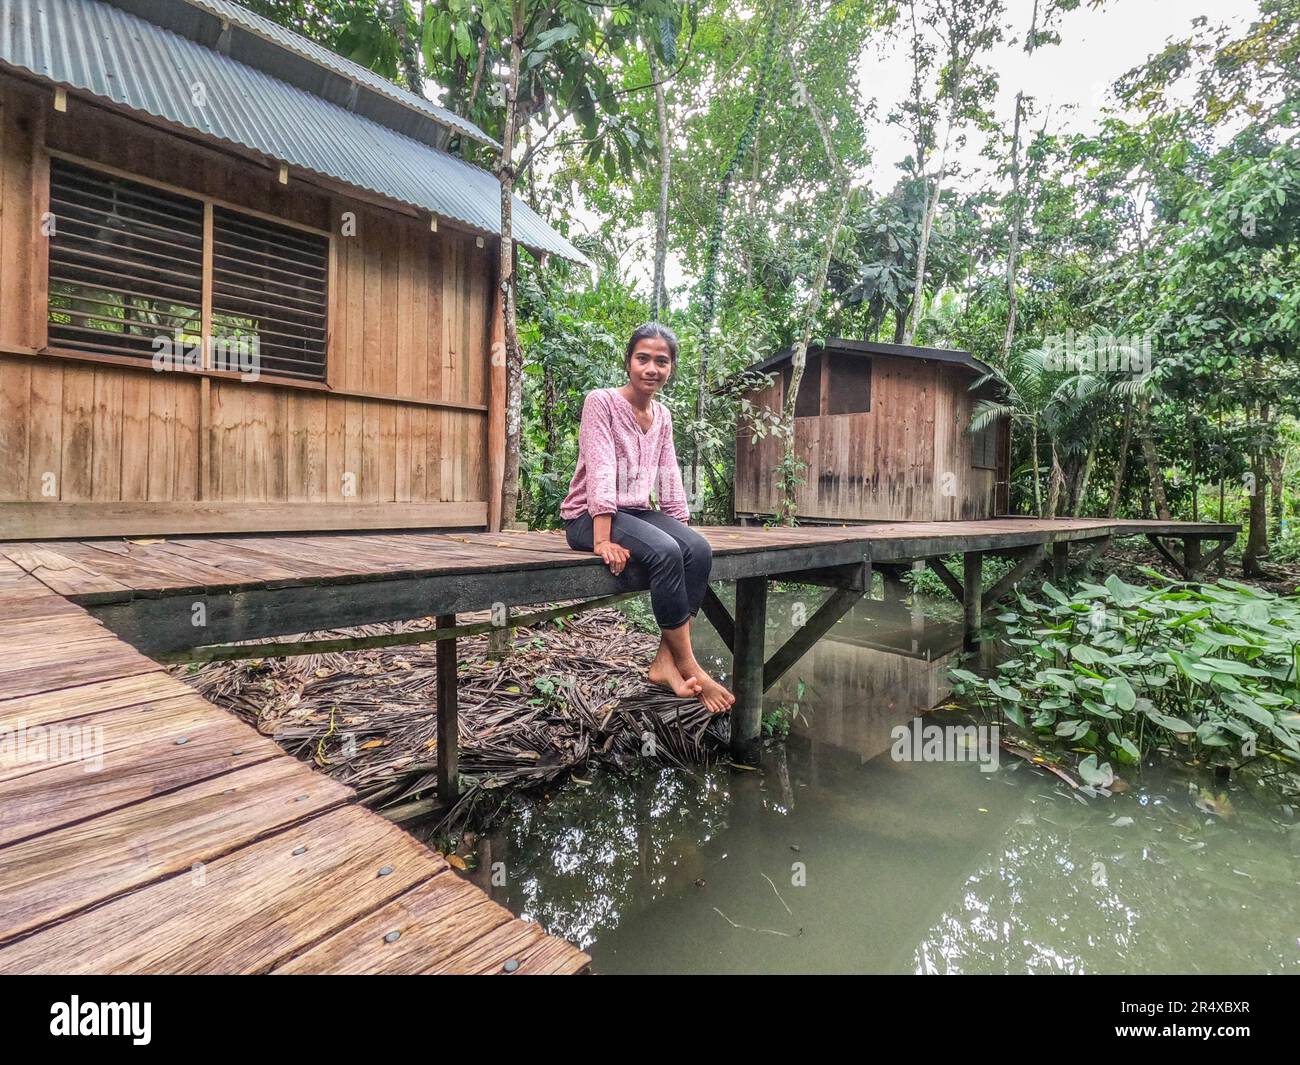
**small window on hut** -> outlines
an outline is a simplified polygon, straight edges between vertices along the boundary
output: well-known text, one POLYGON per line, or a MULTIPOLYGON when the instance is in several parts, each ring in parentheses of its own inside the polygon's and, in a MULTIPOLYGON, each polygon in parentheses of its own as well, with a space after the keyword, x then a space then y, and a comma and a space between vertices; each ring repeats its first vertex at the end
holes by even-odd
POLYGON ((325 376, 327 325, 327 284, 329 252, 328 238, 218 206, 213 211, 213 251, 212 348, 215 369, 238 369, 237 358, 251 349, 257 352, 260 373, 320 380, 325 376), (230 355, 233 365, 225 368, 219 364, 222 355, 230 355))
POLYGON ((201 330, 204 207, 203 202, 57 159, 51 159, 48 334, 50 346, 152 359, 157 338, 173 339, 177 332, 190 343, 197 343, 201 330))
POLYGON ((980 430, 972 435, 972 467, 996 469, 997 465, 997 424, 993 423, 980 430))
MULTIPOLYGON (((807 358, 800 382, 799 394, 796 400, 795 417, 817 417, 820 413, 821 358, 818 353, 807 358)), ((786 367, 783 373, 783 395, 788 394, 792 379, 792 367, 786 367)))
POLYGON ((832 353, 830 359, 830 374, 827 393, 827 414, 834 415, 864 413, 871 410, 871 360, 867 357, 832 353))

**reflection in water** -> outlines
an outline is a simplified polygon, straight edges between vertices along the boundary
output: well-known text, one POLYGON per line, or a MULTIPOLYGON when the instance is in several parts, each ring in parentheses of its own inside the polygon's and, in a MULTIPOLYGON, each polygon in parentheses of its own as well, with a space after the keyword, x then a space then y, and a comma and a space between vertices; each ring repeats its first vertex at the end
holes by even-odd
MULTIPOLYGON (((1016 759, 987 774, 971 763, 909 763, 890 760, 890 729, 945 699, 945 675, 960 629, 921 629, 907 614, 884 616, 866 602, 811 651, 768 697, 791 701, 805 684, 794 736, 770 749, 759 772, 715 769, 596 775, 589 785, 571 784, 547 804, 521 800, 497 831, 481 841, 478 874, 500 902, 589 950, 597 972, 1044 972, 1293 971, 1300 967, 1297 835, 1277 826, 1243 794, 1232 793, 1237 813, 1225 823, 1196 810, 1178 773, 1146 771, 1129 794, 1089 801, 1016 759)), ((775 645, 794 628, 796 596, 774 597, 771 639, 775 645)))

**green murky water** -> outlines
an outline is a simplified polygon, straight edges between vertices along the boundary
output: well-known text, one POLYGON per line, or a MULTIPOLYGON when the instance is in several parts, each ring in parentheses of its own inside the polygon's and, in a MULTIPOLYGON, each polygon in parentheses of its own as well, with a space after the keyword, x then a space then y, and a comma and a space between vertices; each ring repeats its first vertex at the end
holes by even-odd
MULTIPOLYGON (((864 602, 806 657, 768 698, 791 700, 804 682, 796 732, 752 773, 726 768, 597 775, 588 786, 569 784, 547 803, 520 801, 492 835, 480 841, 478 880, 504 905, 587 949, 598 973, 744 973, 1295 972, 1300 965, 1300 829, 1240 781, 1222 787, 1231 806, 1228 816, 1211 816, 1196 806, 1202 782, 1178 765, 1131 775, 1129 792, 1108 798, 1079 796, 1041 770, 1004 753, 991 773, 971 761, 895 761, 890 730, 943 701, 956 629, 911 615, 882 619, 864 602)), ((770 640, 782 640, 802 603, 815 608, 815 600, 774 596, 770 640)), ((927 721, 952 724, 958 718, 940 710, 927 721)))

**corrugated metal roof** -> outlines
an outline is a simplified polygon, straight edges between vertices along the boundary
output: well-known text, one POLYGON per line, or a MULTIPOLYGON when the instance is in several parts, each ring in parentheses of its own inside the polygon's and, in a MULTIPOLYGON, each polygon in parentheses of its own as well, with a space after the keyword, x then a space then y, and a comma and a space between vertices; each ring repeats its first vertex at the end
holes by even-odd
POLYGON ((266 73, 363 114, 424 142, 443 147, 423 126, 434 124, 439 132, 456 131, 500 150, 501 145, 468 120, 392 83, 377 74, 288 29, 228 0, 105 0, 107 2, 266 73), (354 97, 354 84, 366 91, 359 100, 354 97), (364 98, 377 93, 379 101, 364 98))
MULTIPOLYGON (((500 187, 493 174, 135 15, 97 0, 0 0, 0 63, 217 140, 248 148, 290 165, 459 222, 485 234, 500 235, 500 187)), ((515 238, 528 247, 587 264, 586 258, 517 197, 513 209, 515 238)))

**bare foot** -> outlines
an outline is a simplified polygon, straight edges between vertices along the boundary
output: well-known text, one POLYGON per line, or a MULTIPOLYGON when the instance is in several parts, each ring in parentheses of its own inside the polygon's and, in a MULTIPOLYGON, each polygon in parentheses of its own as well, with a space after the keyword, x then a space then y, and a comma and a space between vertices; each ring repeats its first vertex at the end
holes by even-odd
POLYGON ((688 667, 700 686, 699 697, 709 711, 713 713, 719 713, 728 710, 735 702, 735 695, 714 679, 696 663, 688 667))
POLYGON ((684 679, 671 658, 657 657, 649 667, 647 678, 651 683, 668 688, 680 697, 689 698, 699 696, 702 690, 701 685, 694 676, 684 679))

